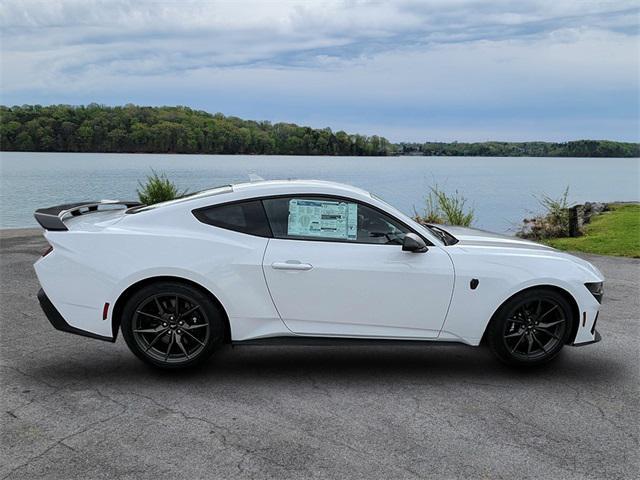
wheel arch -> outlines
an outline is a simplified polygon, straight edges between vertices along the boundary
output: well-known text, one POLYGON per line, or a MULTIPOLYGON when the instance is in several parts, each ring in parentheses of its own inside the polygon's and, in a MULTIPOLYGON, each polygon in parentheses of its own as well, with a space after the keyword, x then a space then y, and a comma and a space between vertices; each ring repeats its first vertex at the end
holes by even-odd
POLYGON ((483 344, 486 340, 486 334, 489 326, 505 304, 518 295, 535 290, 551 290, 561 295, 569 304, 571 308, 572 317, 571 320, 571 330, 567 340, 567 344, 572 343, 576 336, 579 325, 580 311, 577 302, 572 294, 565 289, 555 285, 545 284, 530 286, 516 292, 503 301, 494 312, 487 323, 484 330, 481 342, 483 344))
POLYGON ((112 314, 112 334, 115 342, 120 327, 122 312, 127 301, 133 294, 142 288, 154 283, 163 282, 178 282, 190 286, 199 290, 211 299, 222 314, 225 325, 224 343, 231 343, 231 331, 228 313, 220 301, 211 291, 195 281, 181 277, 168 275, 162 275, 145 278, 134 283, 125 289, 118 297, 113 307, 112 314))

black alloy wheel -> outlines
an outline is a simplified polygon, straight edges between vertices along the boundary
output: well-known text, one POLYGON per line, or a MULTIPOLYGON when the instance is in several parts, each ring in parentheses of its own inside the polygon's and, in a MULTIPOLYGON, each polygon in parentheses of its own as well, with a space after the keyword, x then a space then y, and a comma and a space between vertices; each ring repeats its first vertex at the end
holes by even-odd
POLYGON ((156 366, 167 368, 179 368, 196 364, 209 357, 215 346, 223 340, 224 324, 219 310, 209 297, 200 290, 184 284, 164 282, 145 287, 131 297, 124 308, 122 322, 123 335, 130 349, 141 359, 156 366))
POLYGON ((512 298, 502 306, 489 325, 487 332, 487 339, 490 347, 500 360, 513 365, 538 365, 549 361, 557 356, 567 340, 573 321, 571 308, 565 298, 554 290, 542 289, 536 289, 524 293, 512 298))

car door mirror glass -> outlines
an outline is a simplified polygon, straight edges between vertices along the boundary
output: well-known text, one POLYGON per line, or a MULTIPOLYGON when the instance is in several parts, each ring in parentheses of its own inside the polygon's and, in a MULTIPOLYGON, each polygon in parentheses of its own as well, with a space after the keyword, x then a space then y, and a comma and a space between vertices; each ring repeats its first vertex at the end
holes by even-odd
POLYGON ((415 253, 419 253, 426 252, 428 249, 423 239, 414 233, 407 233, 404 237, 402 246, 402 250, 415 253))

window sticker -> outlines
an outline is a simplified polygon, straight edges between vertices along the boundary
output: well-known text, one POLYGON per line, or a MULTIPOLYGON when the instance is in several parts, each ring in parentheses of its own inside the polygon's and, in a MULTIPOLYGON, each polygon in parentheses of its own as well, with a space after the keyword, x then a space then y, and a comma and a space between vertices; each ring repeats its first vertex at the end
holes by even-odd
POLYGON ((357 204, 330 200, 312 200, 290 199, 289 204, 289 211, 287 235, 297 236, 357 240, 358 224, 357 204))

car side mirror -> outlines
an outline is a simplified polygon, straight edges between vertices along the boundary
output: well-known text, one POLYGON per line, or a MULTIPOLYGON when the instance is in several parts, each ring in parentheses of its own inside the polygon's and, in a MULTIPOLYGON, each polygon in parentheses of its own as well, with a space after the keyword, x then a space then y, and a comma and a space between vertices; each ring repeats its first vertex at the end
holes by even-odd
POLYGON ((427 246, 425 242, 421 237, 414 233, 407 233, 404 238, 402 248, 401 250, 416 253, 422 253, 428 250, 427 246))

